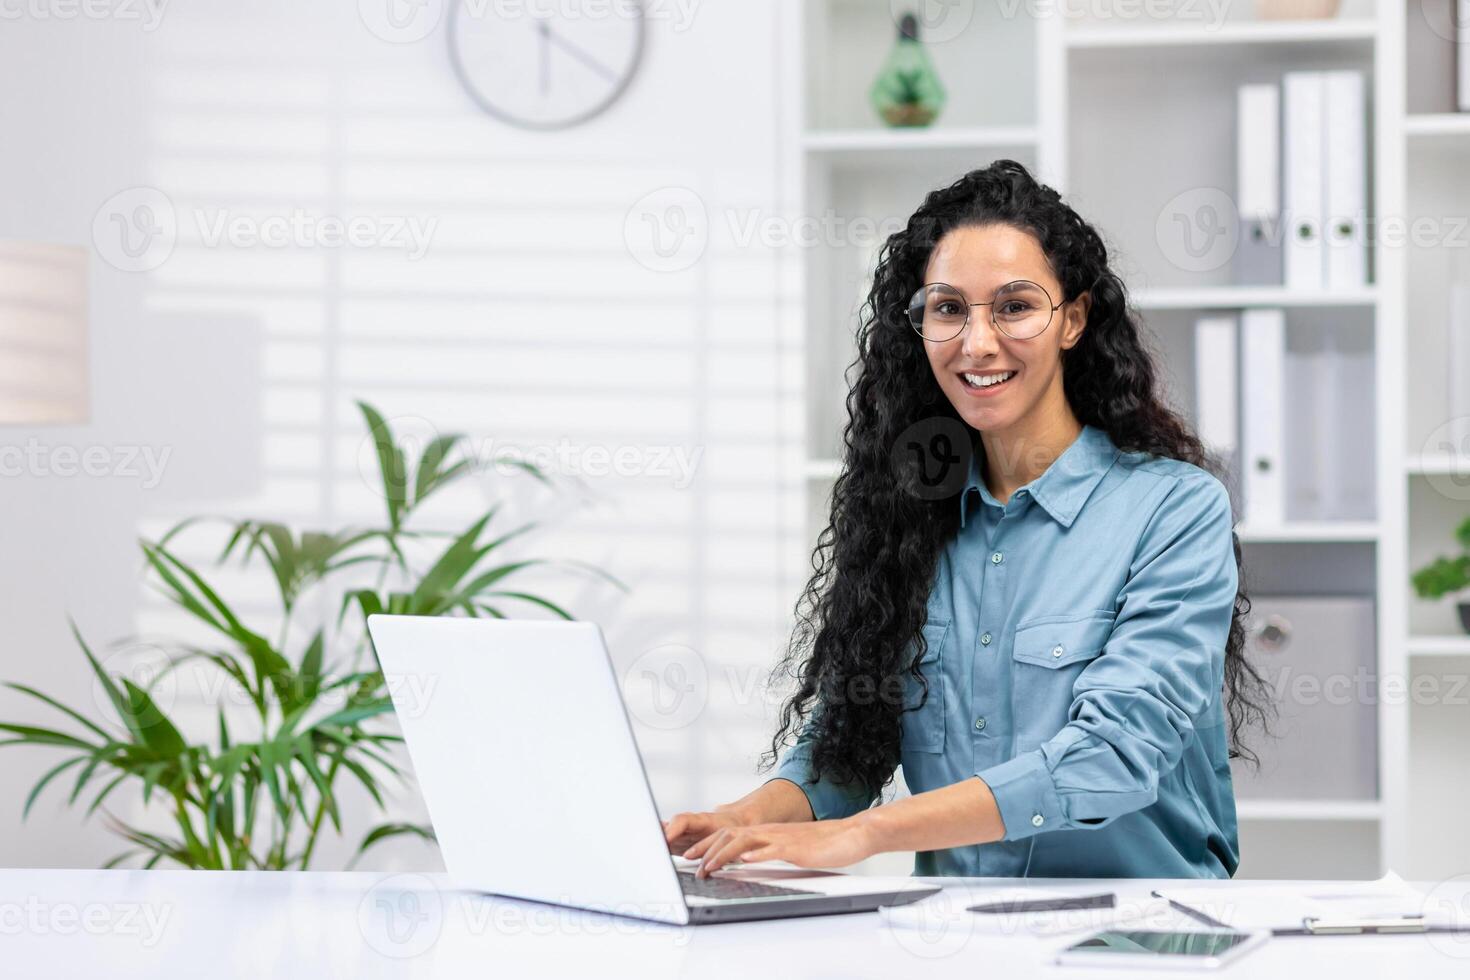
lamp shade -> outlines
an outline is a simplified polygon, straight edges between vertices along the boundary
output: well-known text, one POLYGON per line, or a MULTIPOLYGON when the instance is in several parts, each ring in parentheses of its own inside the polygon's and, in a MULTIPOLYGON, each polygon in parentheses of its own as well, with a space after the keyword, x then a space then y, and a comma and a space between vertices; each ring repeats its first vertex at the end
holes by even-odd
POLYGON ((0 424, 73 424, 87 421, 89 411, 87 251, 81 247, 50 244, 0 241, 0 424))

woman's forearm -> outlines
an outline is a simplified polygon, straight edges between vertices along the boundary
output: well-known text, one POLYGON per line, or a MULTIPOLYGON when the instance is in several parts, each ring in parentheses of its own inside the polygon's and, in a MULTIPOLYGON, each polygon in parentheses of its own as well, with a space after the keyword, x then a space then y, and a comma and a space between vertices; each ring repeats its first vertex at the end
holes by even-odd
POLYGON ((783 778, 775 778, 767 782, 742 798, 731 803, 716 807, 716 811, 733 813, 743 824, 807 822, 815 819, 805 792, 793 782, 783 778))
POLYGON ((998 806, 987 784, 979 778, 970 778, 954 784, 867 810, 850 819, 868 839, 868 844, 873 853, 893 851, 925 851, 987 843, 1004 839, 1005 827, 998 806))

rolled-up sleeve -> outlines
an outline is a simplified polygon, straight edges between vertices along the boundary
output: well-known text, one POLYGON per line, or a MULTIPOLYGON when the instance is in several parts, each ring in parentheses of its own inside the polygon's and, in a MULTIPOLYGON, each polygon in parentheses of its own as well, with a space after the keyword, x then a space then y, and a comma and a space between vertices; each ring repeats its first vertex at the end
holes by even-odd
POLYGON ((1049 831, 1101 827, 1120 816, 1155 802, 1161 776, 1176 767, 1194 734, 1194 723, 1221 694, 1225 646, 1232 617, 1238 577, 1231 536, 1232 520, 1228 493, 1219 481, 1212 477, 1178 482, 1166 493, 1147 524, 1120 595, 1117 619, 1101 654, 1089 663, 1076 680, 1066 726, 1038 748, 976 773, 990 788, 1002 815, 1007 841, 1049 831))
POLYGON ((820 780, 813 779, 810 755, 812 749, 814 721, 809 717, 796 742, 782 757, 771 779, 786 779, 804 790, 816 820, 837 819, 851 816, 868 808, 875 799, 859 785, 836 783, 829 774, 824 774, 820 780))

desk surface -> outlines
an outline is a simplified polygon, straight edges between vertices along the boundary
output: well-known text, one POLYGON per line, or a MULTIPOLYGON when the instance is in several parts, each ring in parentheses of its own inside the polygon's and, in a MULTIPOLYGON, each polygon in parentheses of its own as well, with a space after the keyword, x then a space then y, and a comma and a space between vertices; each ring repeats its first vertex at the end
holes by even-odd
MULTIPOLYGON (((978 932, 958 910, 979 886, 1016 886, 1016 881, 938 880, 955 900, 955 914, 933 918, 925 929, 895 924, 876 913, 683 928, 455 891, 441 875, 374 873, 254 873, 0 870, 0 942, 6 975, 18 977, 148 976, 359 978, 384 976, 505 978, 554 977, 722 978, 929 977, 1129 976, 1125 973, 1050 966, 1050 953, 1065 941, 978 932)), ((1223 973, 1254 978, 1425 978, 1470 976, 1470 938, 1451 934, 1274 939, 1223 973)), ((1158 881, 1099 882, 1122 901, 1144 901, 1158 881)), ((1470 879, 1441 884, 1432 895, 1470 904, 1470 879)), ((1201 975, 1200 971, 1149 971, 1149 975, 1201 975)), ((1034 881, 1033 885, 1075 887, 1081 882, 1034 881)))

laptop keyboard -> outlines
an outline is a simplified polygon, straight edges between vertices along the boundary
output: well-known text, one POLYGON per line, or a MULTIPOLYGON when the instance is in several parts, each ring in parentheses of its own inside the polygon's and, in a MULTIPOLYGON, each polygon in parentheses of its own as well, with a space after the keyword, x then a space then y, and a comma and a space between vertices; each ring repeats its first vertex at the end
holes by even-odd
POLYGON ((716 877, 698 878, 690 872, 677 872, 684 894, 688 895, 716 899, 738 899, 798 895, 815 895, 820 894, 809 890, 789 888, 733 878, 716 877))

